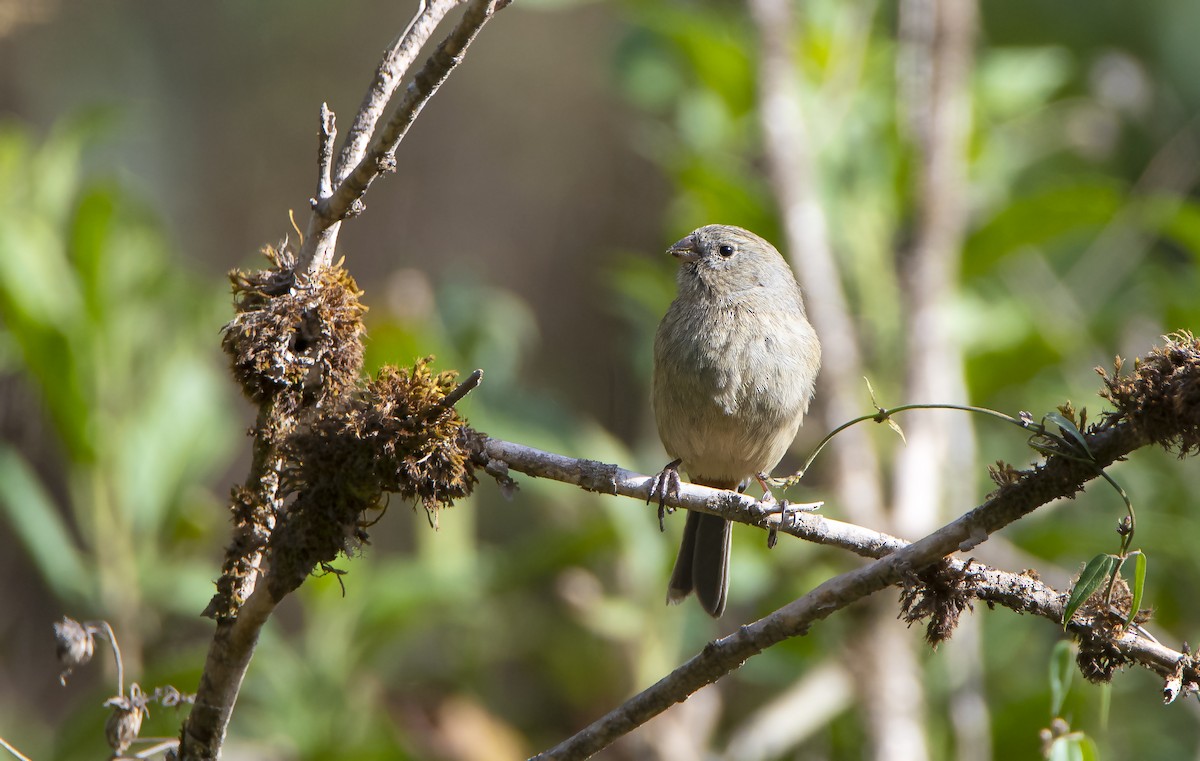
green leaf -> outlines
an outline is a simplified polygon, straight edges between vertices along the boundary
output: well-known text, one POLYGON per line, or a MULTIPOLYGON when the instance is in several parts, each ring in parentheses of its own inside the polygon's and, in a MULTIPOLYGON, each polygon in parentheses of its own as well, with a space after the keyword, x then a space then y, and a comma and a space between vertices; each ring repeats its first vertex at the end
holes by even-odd
POLYGON ((1074 649, 1069 641, 1058 641, 1051 655, 1049 672, 1051 697, 1051 718, 1062 716, 1063 707, 1075 670, 1073 663, 1074 655, 1074 649))
POLYGON ((1064 613, 1063 625, 1065 629, 1076 611, 1107 579, 1116 568, 1117 558, 1108 554, 1101 554, 1094 557, 1085 567, 1073 589, 1067 603, 1064 613))
POLYGON ((0 444, 0 508, 45 580, 61 599, 78 601, 86 598, 90 590, 84 562, 78 549, 61 517, 57 506, 24 459, 14 448, 0 444))
POLYGON ((1075 748, 1069 736, 1058 737, 1052 744, 1049 753, 1047 757, 1049 761, 1078 761, 1079 757, 1075 752, 1075 748))
MULTIPOLYGON (((1080 734, 1076 739, 1076 743, 1078 748, 1080 761, 1099 761, 1100 756, 1096 745, 1092 738, 1084 734, 1080 734)), ((1106 688, 1112 685, 1105 685, 1106 688)))
POLYGON ((1134 579, 1132 587, 1132 597, 1129 614, 1126 620, 1126 625, 1130 624, 1140 607, 1143 597, 1147 565, 1147 557, 1140 551, 1135 551, 1129 556, 1134 558, 1134 579))
POLYGON ((1048 421, 1059 427, 1064 434, 1069 436, 1077 442, 1090 458, 1095 459, 1088 446, 1085 438, 1073 422, 1057 411, 1053 411, 1044 415, 1044 420, 1048 421))
POLYGON ((71 324, 77 316, 81 302, 75 288, 75 278, 65 257, 61 235, 38 210, 23 208, 5 210, 9 217, 0 227, 0 306, 7 320, 18 319, 41 329, 60 328, 71 324))
POLYGON ((1058 738, 1054 742, 1051 746, 1048 758, 1054 761, 1098 761, 1099 757, 1094 741, 1084 733, 1076 731, 1058 738))
POLYGON ((173 351, 163 351, 163 363, 147 369, 138 407, 129 411, 120 432, 111 440, 120 447, 112 456, 123 505, 137 531, 154 536, 177 503, 178 495, 192 484, 200 482, 213 470, 225 464, 228 443, 236 428, 229 414, 225 390, 210 358, 195 351, 193 347, 184 345, 173 351), (172 435, 164 436, 163 431, 171 431, 172 435))

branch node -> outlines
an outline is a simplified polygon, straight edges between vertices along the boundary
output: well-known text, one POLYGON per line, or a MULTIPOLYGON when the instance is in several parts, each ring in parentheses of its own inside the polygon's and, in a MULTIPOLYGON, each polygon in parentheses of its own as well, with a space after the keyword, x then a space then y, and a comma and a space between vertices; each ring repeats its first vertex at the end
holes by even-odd
POLYGON ((376 168, 379 173, 391 173, 396 171, 397 165, 394 153, 389 152, 379 157, 376 162, 376 168))
POLYGON ((447 409, 454 406, 481 383, 483 375, 482 369, 476 369, 471 373, 439 402, 431 407, 419 417, 419 421, 423 421, 442 412, 447 409))
POLYGON ((612 495, 617 495, 616 485, 618 469, 616 465, 592 460, 580 460, 580 486, 589 491, 612 495))

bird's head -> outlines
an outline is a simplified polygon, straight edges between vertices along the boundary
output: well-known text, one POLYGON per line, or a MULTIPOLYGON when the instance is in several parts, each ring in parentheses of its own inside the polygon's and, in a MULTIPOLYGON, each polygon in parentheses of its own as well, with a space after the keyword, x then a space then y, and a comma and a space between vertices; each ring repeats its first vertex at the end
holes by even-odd
POLYGON ((718 296, 731 295, 755 289, 793 289, 797 287, 791 269, 781 255, 768 241, 745 229, 726 225, 709 225, 697 229, 668 248, 667 252, 682 262, 679 277, 680 289, 702 287, 718 296))

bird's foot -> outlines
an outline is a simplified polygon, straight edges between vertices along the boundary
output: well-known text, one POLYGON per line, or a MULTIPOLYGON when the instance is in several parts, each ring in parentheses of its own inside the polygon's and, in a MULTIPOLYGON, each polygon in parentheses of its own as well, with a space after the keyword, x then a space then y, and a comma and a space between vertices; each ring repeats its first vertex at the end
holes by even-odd
MULTIPOLYGON (((771 525, 768 531, 767 542, 768 549, 773 549, 777 542, 779 526, 790 528, 794 526, 799 510, 793 510, 791 503, 787 500, 775 501, 773 496, 768 493, 761 502, 764 506, 764 512, 769 516, 778 515, 777 525, 771 525), (765 497, 772 497, 768 505, 765 497)), ((772 520, 772 524, 777 523, 772 520)))
POLYGON ((665 503, 668 497, 673 499, 678 498, 680 492, 681 480, 678 469, 682 459, 676 459, 669 463, 656 476, 651 479, 647 500, 648 505, 657 495, 658 499, 658 509, 657 514, 660 528, 660 532, 665 531, 664 519, 667 512, 674 512, 673 506, 669 508, 665 503))
POLYGON ((792 503, 785 499, 777 500, 770 490, 768 483, 770 479, 766 474, 756 474, 755 478, 763 488, 763 496, 759 503, 761 514, 766 518, 769 525, 767 542, 768 548, 772 548, 777 540, 777 530, 781 527, 785 529, 794 528, 797 524, 800 513, 816 511, 822 506, 824 502, 806 503, 792 503))
POLYGON ((798 516, 802 513, 814 512, 818 510, 824 505, 823 501, 808 503, 793 503, 785 499, 780 501, 770 500, 762 500, 759 504, 761 513, 764 517, 779 515, 777 522, 786 527, 793 527, 796 523, 798 516))

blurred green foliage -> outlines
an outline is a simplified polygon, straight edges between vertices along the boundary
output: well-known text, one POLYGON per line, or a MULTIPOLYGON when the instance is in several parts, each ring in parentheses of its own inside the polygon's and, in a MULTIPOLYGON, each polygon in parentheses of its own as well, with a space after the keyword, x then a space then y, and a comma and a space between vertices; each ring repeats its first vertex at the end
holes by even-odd
POLYGON ((33 401, 24 412, 28 436, 0 441, 0 516, 28 555, 31 567, 66 612, 77 618, 105 617, 117 628, 131 676, 140 680, 144 636, 180 616, 194 617, 209 594, 213 571, 208 542, 198 542, 223 524, 218 501, 204 485, 220 474, 240 447, 228 388, 215 353, 214 336, 227 307, 219 285, 183 270, 153 213, 112 178, 85 177, 82 160, 112 120, 96 110, 60 124, 41 142, 15 124, 0 125, 0 185, 8 189, 0 204, 0 373, 24 379, 19 396, 33 401))
MULTIPOLYGON (((165 536, 184 544, 211 519, 189 514, 192 507, 211 508, 210 501, 189 491, 197 482, 209 477, 231 457, 230 436, 236 436, 220 374, 205 343, 220 312, 219 292, 208 284, 200 290, 178 266, 151 215, 112 182, 79 183, 79 155, 94 129, 90 119, 63 125, 40 146, 18 127, 6 126, 0 132, 0 183, 16 191, 6 194, 0 227, 0 298, 6 372, 24 371, 56 434, 67 469, 54 472, 51 484, 41 484, 18 449, 5 443, 0 460, 6 476, 0 486, 6 516, 24 540, 38 568, 57 595, 74 605, 102 599, 105 606, 124 607, 123 596, 139 597, 149 590, 128 589, 130 579, 106 579, 92 571, 101 559, 153 568, 171 548, 157 543, 165 536), (69 507, 65 515, 56 504, 62 497, 69 507)), ((174 611, 181 600, 177 590, 155 598, 174 611)))
MULTIPOLYGON (((857 561, 785 540, 769 554, 758 532, 735 530, 732 610, 715 626, 693 604, 667 609, 661 600, 681 521, 659 536, 651 511, 556 484, 520 478, 520 491, 507 502, 487 480, 432 533, 424 516, 395 503, 374 530, 365 561, 337 564, 351 574, 314 578, 283 606, 260 644, 231 728, 230 748, 280 758, 465 758, 516 757, 555 743, 656 679, 727 627, 763 615, 857 561)), ((46 586, 72 616, 109 618, 132 654, 134 679, 192 689, 199 675, 208 627, 191 625, 210 592, 227 523, 210 486, 244 450, 217 348, 217 328, 230 316, 224 283, 186 271, 149 207, 112 178, 93 180, 83 168, 99 126, 91 116, 61 124, 42 141, 11 124, 0 130, 0 370, 23 378, 53 431, 53 454, 34 462, 17 442, 0 442, 0 510, 46 586)), ((1067 399, 1096 411, 1094 366, 1147 349, 1163 332, 1198 326, 1200 207, 1193 197, 1196 125, 1183 103, 1200 101, 1166 44, 1191 44, 1152 22, 1073 27, 1070 39, 1028 32, 1052 20, 1054 10, 986 8, 973 88, 970 222, 955 303, 972 404, 1041 415, 1067 399)), ((895 255, 912 226, 912 152, 898 104, 894 10, 871 0, 805 2, 796 49, 822 196, 881 402, 938 401, 899 399, 902 338, 895 255)), ((610 74, 638 118, 627 123, 630 142, 675 183, 663 241, 708 222, 740 223, 778 241, 779 225, 763 165, 755 105, 756 43, 743 6, 677 0, 623 3, 610 74)), ((524 374, 530 355, 545 351, 530 304, 469 276, 434 284, 421 272, 403 271, 385 285, 368 285, 368 368, 434 353, 437 368, 485 369, 485 383, 462 404, 473 426, 498 436, 558 452, 653 470, 664 458, 650 424, 630 443, 558 402, 559 395, 524 374)), ((1142 672, 1121 673, 1111 688, 1113 718, 1103 726, 1101 689, 1064 678, 1058 628, 1048 622, 979 609, 995 758, 1037 758, 1040 730, 1059 715, 1095 739, 1104 758, 1193 758, 1199 745, 1194 711, 1156 706, 1157 680, 1142 672)), ((1192 591, 1200 569, 1189 542, 1200 530, 1191 499, 1200 486, 1193 463, 1144 450, 1112 470, 1140 510, 1136 545, 1153 558, 1145 600, 1157 610, 1153 628, 1171 642, 1193 639, 1200 623, 1192 591)), ((1104 486, 1068 504, 1041 512, 1003 533, 1050 582, 1060 585, 1089 557, 1114 550, 1120 500, 1104 486)), ((715 748, 816 663, 856 643, 854 610, 754 659, 723 684, 715 748)), ((625 371, 641 384, 630 404, 644 405, 652 332, 674 291, 668 258, 613 251, 604 300, 629 326, 625 371)), ((60 727, 30 717, 25 731, 57 758, 95 758, 102 743, 100 695, 89 695, 60 727)), ((954 670, 936 652, 926 659, 934 756, 949 759, 954 670)), ((810 741, 811 757, 858 758, 865 752, 859 716, 847 709, 810 741)), ((977 424, 981 457, 1023 464, 1034 456, 1008 426, 977 424)), ((174 734, 179 718, 166 710, 151 717, 158 734, 174 734)), ((821 464, 794 498, 820 497, 821 464)), ((642 758, 636 741, 613 757, 642 758)), ((799 446, 821 437, 810 425, 799 446)))
MULTIPOLYGON (((1094 366, 1111 368, 1113 357, 1146 351, 1166 333, 1200 324, 1196 186, 1200 128, 1179 100, 1197 96, 1194 84, 1165 69, 1143 26, 1081 50, 1054 42, 1048 29, 1012 42, 992 31, 992 17, 1012 10, 985 7, 972 89, 974 127, 970 145, 970 222, 955 299, 955 329, 965 349, 970 402, 1015 414, 1022 409, 1040 415, 1069 399, 1098 412, 1094 366)), ((884 404, 924 401, 898 398, 903 365, 897 255, 912 226, 912 149, 898 90, 894 8, 877 3, 818 0, 796 5, 800 19, 796 51, 820 195, 829 218, 832 239, 868 354, 870 377, 884 404)), ((614 72, 625 93, 647 116, 634 132, 635 144, 669 173, 677 188, 668 236, 711 221, 748 226, 778 240, 779 226, 766 179, 753 106, 755 37, 741 7, 665 1, 625 4, 632 23, 614 72)), ((1200 615, 1185 602, 1200 570, 1178 527, 1195 523, 1193 497, 1200 483, 1194 465, 1161 452, 1144 451, 1112 470, 1141 511, 1136 544, 1155 558, 1146 598, 1172 642, 1194 638, 1200 615)), ((1036 757, 1050 687, 1023 667, 1046 661, 1057 634, 1053 626, 1000 613, 976 612, 984 627, 985 672, 995 758, 1036 757)), ((1191 758, 1200 744, 1193 713, 1178 705, 1163 713, 1150 675, 1122 673, 1111 688, 1115 718, 1105 731, 1099 712, 1101 689, 1084 684, 1063 699, 1074 726, 1092 735, 1105 757, 1191 758)), ((1119 498, 1102 486, 1068 505, 1042 511, 1004 533, 1045 577, 1064 588, 1069 574, 1097 552, 1116 551, 1114 528, 1123 512, 1119 498)), ((810 548, 801 566, 777 555, 761 562, 770 570, 762 586, 734 590, 730 599, 780 602, 830 571, 810 548), (801 584, 788 569, 815 573, 801 584)), ((664 303, 650 305, 640 265, 622 265, 612 279, 641 336, 651 331, 664 303)), ((824 623, 796 647, 773 654, 776 668, 798 676, 814 665, 814 653, 838 653, 846 633, 824 623)), ((928 662, 934 757, 954 756, 947 707, 953 698, 935 654, 928 662)), ((1035 457, 1008 427, 976 423, 981 458, 1025 464, 1035 457)), ((772 697, 726 685, 737 697, 724 721, 732 732, 772 697)), ((830 758, 857 758, 863 749, 833 725, 815 744, 830 758)), ((738 547, 735 586, 753 574, 758 548, 738 547)), ((1063 738, 1053 753, 1079 753, 1092 739, 1063 738)), ((1043 12, 1023 5, 1022 29, 1035 28, 1043 12)), ((979 494, 992 487, 979 477, 979 494)))

